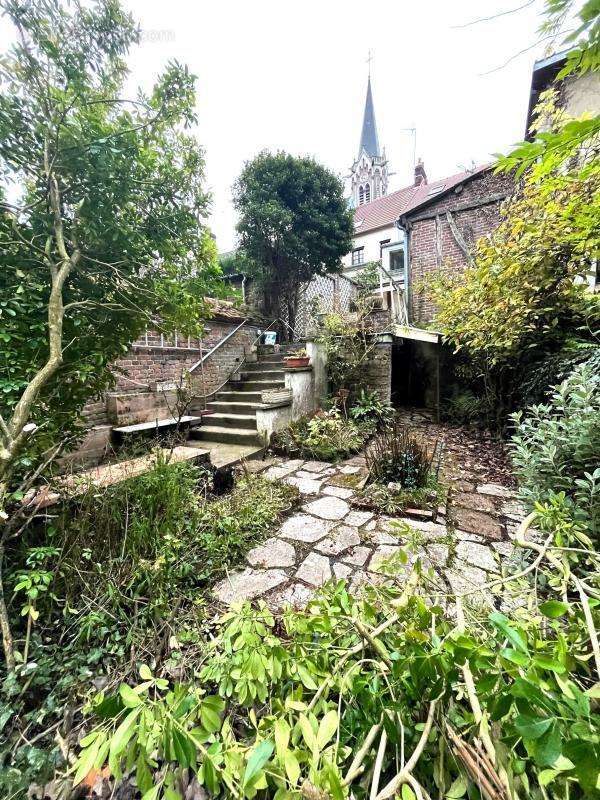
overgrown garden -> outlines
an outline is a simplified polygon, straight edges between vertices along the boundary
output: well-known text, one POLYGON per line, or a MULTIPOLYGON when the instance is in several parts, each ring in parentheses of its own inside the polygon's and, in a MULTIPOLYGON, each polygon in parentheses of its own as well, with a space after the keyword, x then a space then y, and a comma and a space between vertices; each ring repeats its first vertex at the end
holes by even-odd
MULTIPOLYGON (((150 95, 121 100, 127 51, 139 32, 115 0, 85 5, 4 2, 18 41, 1 66, 0 159, 20 195, 4 192, 0 224, 3 252, 0 333, 5 364, 0 386, 0 604, 4 657, 0 695, 0 791, 5 798, 87 796, 95 785, 104 796, 150 800, 199 800, 205 797, 442 800, 580 800, 600 797, 600 592, 598 540, 600 521, 600 307, 586 280, 600 258, 598 119, 567 120, 549 93, 539 111, 553 126, 498 162, 519 181, 498 231, 475 252, 472 266, 455 286, 433 285, 445 338, 458 355, 456 407, 504 436, 526 515, 509 532, 510 555, 501 573, 472 590, 450 591, 432 565, 423 561, 416 538, 397 548, 383 580, 355 591, 346 580, 330 581, 304 609, 275 613, 261 601, 216 610, 210 590, 255 544, 269 538, 299 500, 295 487, 242 470, 230 486, 220 487, 211 470, 158 456, 151 471, 107 489, 91 485, 43 513, 33 514, 22 500, 48 473, 60 452, 78 436, 83 403, 111 384, 111 363, 149 323, 194 332, 206 316, 205 296, 221 291, 214 247, 202 220, 206 212, 202 152, 187 128, 195 122, 193 77, 173 63, 150 95)), ((442 450, 401 425, 393 410, 365 385, 365 366, 374 348, 369 290, 362 292, 351 315, 327 314, 321 321, 319 342, 328 356, 329 398, 323 409, 278 435, 274 447, 291 458, 339 462, 359 452, 366 458, 364 475, 347 474, 356 505, 394 518, 411 510, 432 515, 453 489, 444 483, 442 450)), ((236 187, 243 246, 238 256, 276 302, 270 311, 293 322, 300 284, 307 276, 334 271, 352 233, 339 182, 311 160, 263 154, 247 166, 236 187), (274 179, 279 187, 278 200, 267 207, 274 179)), ((600 68, 600 13, 594 3, 583 3, 564 77, 600 68)), ((547 28, 575 9, 567 0, 547 0, 547 28)))

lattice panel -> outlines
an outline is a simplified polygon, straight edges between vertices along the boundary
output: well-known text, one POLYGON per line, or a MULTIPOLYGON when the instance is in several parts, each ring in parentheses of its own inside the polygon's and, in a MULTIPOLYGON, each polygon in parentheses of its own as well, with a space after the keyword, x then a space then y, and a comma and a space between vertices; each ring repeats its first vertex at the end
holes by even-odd
POLYGON ((314 330, 318 315, 348 312, 352 299, 357 293, 357 287, 354 282, 343 276, 319 276, 303 286, 296 318, 296 322, 294 330, 294 340, 303 339, 314 330))

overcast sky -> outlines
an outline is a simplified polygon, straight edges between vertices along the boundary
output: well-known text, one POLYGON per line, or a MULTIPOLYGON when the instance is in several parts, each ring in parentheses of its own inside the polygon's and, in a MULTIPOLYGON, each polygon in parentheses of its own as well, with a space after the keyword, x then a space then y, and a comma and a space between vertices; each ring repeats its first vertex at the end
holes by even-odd
POLYGON ((210 223, 222 252, 235 244, 235 217, 231 204, 231 187, 246 161, 263 149, 311 156, 344 177, 357 154, 366 87, 368 50, 372 51, 371 76, 380 144, 386 148, 392 173, 389 192, 413 182, 413 135, 401 129, 417 127, 416 157, 422 157, 430 180, 453 174, 473 160, 479 164, 523 137, 533 59, 542 56, 547 43, 536 43, 543 0, 535 0, 519 12, 465 27, 465 23, 522 5, 526 0, 361 0, 304 0, 300 3, 261 0, 123 0, 143 28, 143 41, 129 56, 133 82, 148 86, 170 58, 186 63, 197 77, 198 137, 206 151, 206 178, 213 195, 210 223))

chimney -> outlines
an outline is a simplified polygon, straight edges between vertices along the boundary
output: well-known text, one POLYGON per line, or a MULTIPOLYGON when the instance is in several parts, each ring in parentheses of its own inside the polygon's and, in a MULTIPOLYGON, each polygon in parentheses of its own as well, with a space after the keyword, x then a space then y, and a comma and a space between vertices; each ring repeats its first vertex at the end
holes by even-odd
POLYGON ((414 171, 414 185, 418 186, 422 184, 427 184, 427 178, 423 162, 420 157, 414 171))

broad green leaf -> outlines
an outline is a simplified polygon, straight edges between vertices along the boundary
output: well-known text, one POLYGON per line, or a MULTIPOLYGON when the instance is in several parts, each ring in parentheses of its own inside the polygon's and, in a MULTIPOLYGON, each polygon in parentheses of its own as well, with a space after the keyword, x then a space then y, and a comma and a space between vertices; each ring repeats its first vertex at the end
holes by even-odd
POLYGON ((247 762, 243 780, 243 786, 246 787, 259 772, 270 758, 274 749, 273 741, 266 740, 259 743, 253 750, 247 762))
POLYGON ((101 738, 97 738, 83 753, 78 762, 77 769, 74 776, 73 782, 76 787, 88 774, 93 768, 101 742, 101 738))
POLYGON ((284 763, 286 774, 292 786, 296 786, 300 775, 300 767, 297 759, 295 755, 292 751, 288 750, 285 754, 284 763))
POLYGON ((157 800, 161 787, 160 783, 149 790, 142 796, 142 800, 157 800))
POLYGON ((520 666, 527 666, 530 660, 528 656, 521 652, 513 648, 505 648, 500 651, 500 655, 504 658, 520 666))
POLYGON ((408 783, 404 783, 401 788, 401 796, 402 800, 416 800, 414 792, 408 783))
POLYGON ((126 746, 134 732, 134 725, 141 709, 139 707, 130 712, 117 728, 111 740, 110 749, 110 754, 114 757, 120 754, 126 746))
POLYGON ((122 683, 119 687, 119 693, 125 706, 130 708, 134 708, 142 703, 142 701, 138 694, 127 685, 122 683))
POLYGON ((318 749, 322 750, 336 731, 338 726, 338 716, 336 710, 331 710, 325 714, 319 725, 316 741, 318 749))
POLYGON ((569 610, 570 606, 566 603, 556 600, 550 600, 541 604, 539 607, 540 612, 545 616, 551 619, 557 618, 565 614, 569 610))
POLYGON ((140 677, 145 681, 152 680, 152 673, 150 669, 146 664, 142 664, 139 670, 140 677))
POLYGON ((537 739, 543 735, 552 725, 554 721, 552 717, 543 719, 521 715, 516 718, 514 723, 517 731, 524 739, 533 740, 537 739))
POLYGON ((528 651, 526 643, 526 636, 522 631, 511 626, 510 622, 506 616, 499 612, 495 612, 489 615, 490 620, 506 637, 510 641, 514 648, 528 656, 528 651))
POLYGON ((447 800, 458 800, 458 798, 462 798, 466 793, 468 784, 466 779, 462 776, 459 776, 452 784, 448 791, 446 795, 447 800))
POLYGON ((288 721, 281 717, 275 721, 274 730, 275 742, 277 755, 282 760, 287 750, 290 737, 290 727, 288 721))
POLYGON ((304 714, 300 714, 299 718, 299 722, 303 737, 309 749, 313 752, 317 747, 317 741, 309 720, 304 714))

